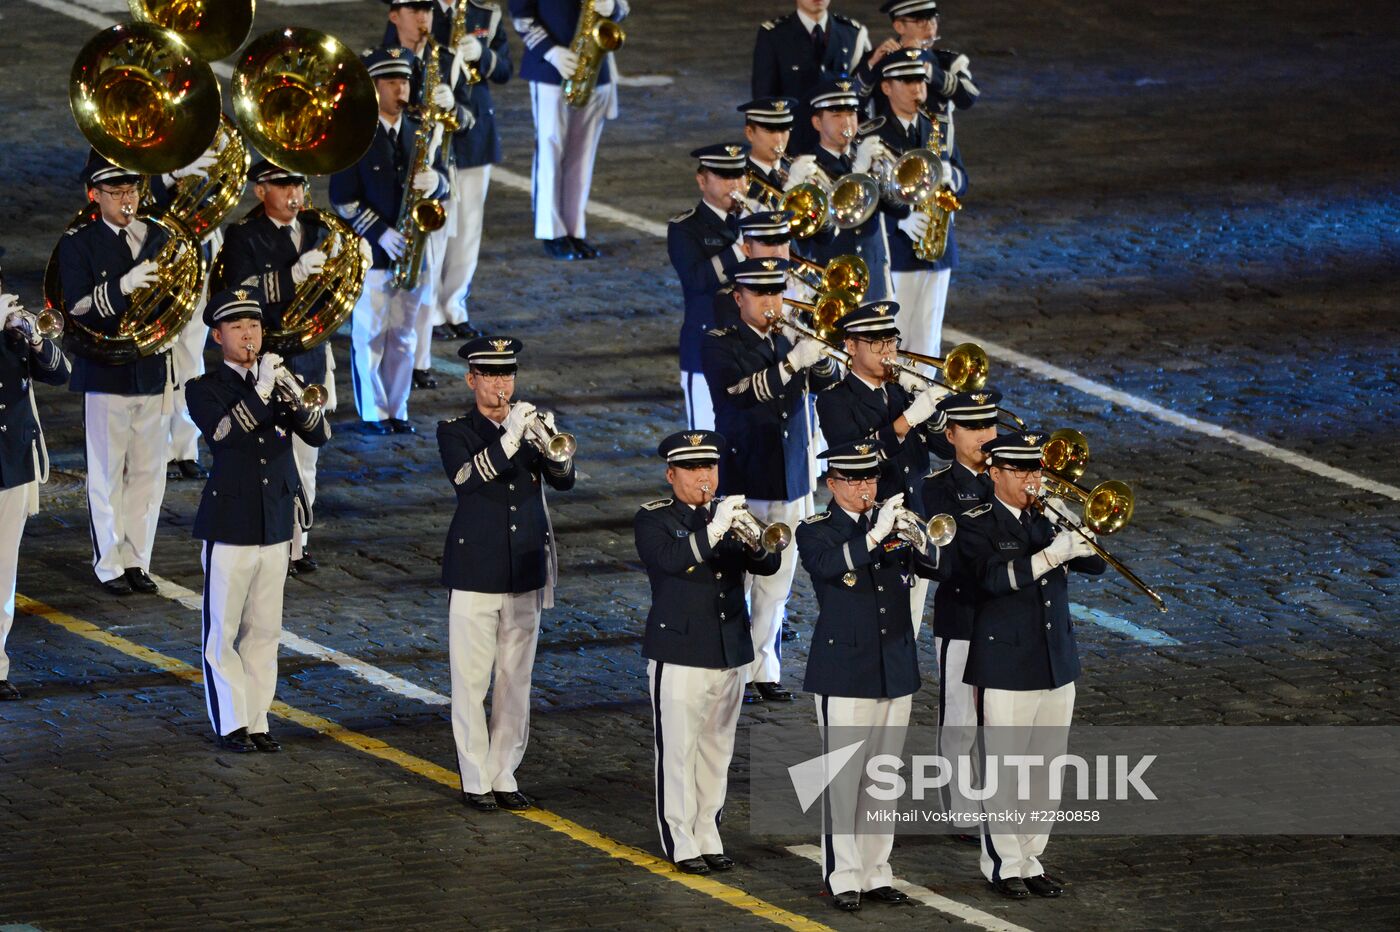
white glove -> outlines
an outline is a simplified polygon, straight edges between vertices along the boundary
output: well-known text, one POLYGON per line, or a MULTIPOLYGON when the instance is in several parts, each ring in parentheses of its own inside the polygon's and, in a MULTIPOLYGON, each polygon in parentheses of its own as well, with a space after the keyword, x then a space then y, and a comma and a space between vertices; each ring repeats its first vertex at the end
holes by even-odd
POLYGON ((823 359, 826 347, 817 341, 806 336, 801 336, 785 359, 794 370, 803 370, 815 365, 823 359))
POLYGON ((876 515, 872 528, 868 536, 876 544, 884 540, 893 532, 896 521, 896 515, 904 500, 904 493, 898 493, 885 502, 876 515))
POLYGON ((378 244, 389 256, 393 260, 398 260, 402 255, 406 246, 406 239, 394 228, 387 228, 378 239, 378 244))
POLYGON ((852 163, 852 171, 860 173, 869 172, 872 164, 878 158, 884 157, 887 151, 882 140, 877 135, 873 134, 865 137, 857 146, 852 163))
POLYGON ((1071 559, 1075 544, 1073 539, 1076 535, 1061 530, 1041 552, 1046 556, 1051 568, 1058 566, 1071 559))
POLYGON ((366 261, 373 262, 373 249, 369 241, 363 238, 358 238, 359 248, 361 254, 366 261))
POLYGON ((926 421, 935 414, 937 401, 942 397, 940 393, 936 391, 937 386, 931 386, 921 391, 904 411, 903 416, 908 424, 913 427, 926 421))
POLYGON ((959 54, 945 70, 949 72, 958 73, 970 74, 970 60, 966 54, 959 54))
POLYGON ((6 326, 9 326, 8 316, 21 309, 21 303, 16 295, 0 293, 0 316, 6 316, 6 326))
POLYGON ((911 240, 916 243, 923 239, 931 223, 930 215, 918 210, 911 210, 908 216, 897 222, 897 228, 911 240))
POLYGON ((733 526, 736 514, 747 506, 745 497, 741 495, 727 496, 716 506, 715 513, 707 527, 707 537, 711 547, 717 545, 719 541, 733 526))
POLYGON ((454 108, 456 101, 451 89, 446 83, 440 83, 433 88, 432 95, 432 101, 434 106, 441 110, 450 110, 454 108))
POLYGON ((135 290, 146 287, 157 280, 157 265, 155 261, 148 259, 136 265, 121 277, 119 284, 121 292, 126 295, 132 294, 135 290))
POLYGON ((412 181, 412 185, 414 189, 425 195, 430 195, 437 189, 439 182, 439 177, 435 170, 430 169, 426 169, 415 174, 412 181))
POLYGON ((905 369, 900 369, 898 372, 898 384, 911 394, 916 395, 925 390, 928 386, 928 382, 921 378, 912 371, 905 369))
POLYGON ((1047 498, 1047 506, 1046 513, 1053 516, 1056 510, 1067 521, 1076 526, 1082 526, 1083 522, 1082 517, 1071 509, 1062 498, 1051 496, 1047 498))
POLYGON ((616 9, 616 5, 615 0, 593 0, 592 5, 594 12, 603 17, 611 17, 616 9))
MULTIPOLYGON (((1069 532, 1063 531, 1057 536, 1070 537, 1071 544, 1068 559, 1072 560, 1078 558, 1095 556, 1096 552, 1089 541, 1076 532, 1069 532)), ((1083 533, 1091 539, 1095 536, 1087 529, 1082 529, 1083 533)))
POLYGON ((815 155, 798 155, 791 163, 786 184, 785 190, 789 191, 798 185, 810 181, 818 169, 815 155))
POLYGON ((208 177, 208 170, 217 160, 217 155, 212 149, 204 153, 187 165, 170 172, 170 178, 175 179, 191 176, 208 177))
POLYGON ((259 358, 258 365, 258 374, 255 389, 261 398, 266 401, 270 398, 276 378, 276 367, 282 363, 282 358, 274 353, 268 353, 259 358))
POLYGON ((555 425, 555 417, 553 412, 549 411, 537 412, 538 420, 545 429, 551 433, 557 432, 555 425))
POLYGON ((938 163, 939 170, 939 176, 938 183, 944 187, 949 188, 953 187, 953 163, 945 159, 938 163))
POLYGON ((291 270, 294 283, 300 285, 311 275, 320 273, 323 269, 327 259, 326 253, 318 249, 313 249, 301 255, 291 270))
POLYGON ((536 414, 536 408, 533 404, 526 402, 520 402, 512 405, 509 413, 504 423, 505 437, 511 439, 518 445, 536 414))
POLYGON ((467 35, 456 49, 456 53, 463 62, 477 62, 482 56, 484 50, 481 42, 475 35, 467 35))
POLYGON ((571 77, 577 69, 578 63, 578 56, 565 46, 556 46, 543 54, 547 62, 556 69, 563 78, 571 77))

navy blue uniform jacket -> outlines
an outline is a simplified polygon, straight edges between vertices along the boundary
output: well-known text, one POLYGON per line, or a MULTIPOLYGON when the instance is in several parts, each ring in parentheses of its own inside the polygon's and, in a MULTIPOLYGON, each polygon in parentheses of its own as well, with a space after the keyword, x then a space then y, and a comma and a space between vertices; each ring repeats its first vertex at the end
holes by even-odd
POLYGON ((789 151, 806 152, 817 138, 810 121, 811 113, 808 101, 814 88, 825 82, 855 76, 863 72, 868 42, 860 40, 864 28, 857 20, 828 11, 826 28, 829 32, 820 57, 816 54, 811 36, 797 14, 793 12, 761 24, 754 47, 751 89, 753 98, 776 96, 796 98, 799 102, 794 112, 793 139, 789 151))
POLYGON ((187 383, 185 391, 190 414, 213 454, 213 463, 194 522, 194 538, 233 545, 269 545, 290 541, 293 532, 296 496, 302 486, 292 451, 292 435, 317 448, 329 440, 332 431, 320 412, 303 422, 275 395, 265 404, 251 385, 222 360, 211 371, 187 383))
POLYGON ((507 458, 501 440, 504 430, 475 408, 461 417, 438 423, 437 438, 443 466, 456 491, 456 508, 446 539, 441 580, 450 589, 488 593, 523 593, 543 588, 550 577, 551 535, 541 481, 562 492, 572 488, 576 479, 573 461, 558 464, 546 459, 530 443, 523 441, 514 456, 507 458))
MULTIPOLYGON (((557 46, 569 47, 575 32, 582 7, 581 0, 510 0, 509 7, 514 27, 521 37, 525 47, 520 71, 521 77, 529 81, 561 86, 562 80, 558 72, 544 57, 546 52, 557 46)), ((616 22, 625 19, 629 11, 628 0, 617 0, 611 19, 616 22)), ((611 70, 606 57, 600 68, 597 84, 601 86, 611 82, 611 70)))
MULTIPOLYGON (((956 518, 963 513, 989 501, 992 495, 991 479, 985 474, 975 475, 961 464, 951 463, 936 470, 924 480, 922 487, 922 503, 926 515, 947 514, 956 518)), ((947 639, 969 640, 972 635, 977 590, 976 581, 960 571, 938 586, 934 596, 933 628, 935 636, 947 639)))
POLYGON ((976 587, 975 617, 964 681, 977 687, 1010 690, 1055 689, 1075 680, 1081 672, 1069 609, 1068 570, 1097 575, 1104 572, 1107 564, 1097 556, 1078 558, 1048 572, 1038 579, 1032 578, 1031 557, 1049 544, 1056 532, 1049 519, 1036 515, 1029 537, 1020 522, 997 500, 959 515, 956 543, 959 562, 976 587))
POLYGON ((896 698, 916 692, 920 686, 916 645, 910 613, 910 590, 914 575, 932 579, 944 578, 951 560, 941 559, 935 548, 927 558, 906 544, 887 549, 893 538, 871 551, 858 524, 833 502, 826 511, 799 524, 795 534, 801 563, 810 576, 819 604, 803 690, 823 695, 859 698, 896 698))
POLYGON ((872 389, 853 373, 848 373, 838 385, 818 395, 817 404, 823 436, 831 445, 864 439, 877 439, 882 445, 878 498, 882 501, 900 492, 905 492, 905 507, 922 514, 921 493, 922 479, 928 473, 929 459, 927 432, 922 424, 910 429, 901 442, 892 425, 913 400, 897 382, 886 383, 884 387, 888 400, 877 390, 872 389))
POLYGON ((702 203, 670 219, 667 235, 667 252, 680 282, 683 294, 684 312, 679 339, 680 367, 683 372, 702 372, 701 347, 704 334, 715 326, 714 311, 715 296, 725 281, 728 270, 742 260, 734 248, 739 236, 706 203, 702 203))
POLYGON ((26 484, 36 479, 36 466, 41 473, 48 464, 38 461, 41 455, 40 432, 30 400, 31 381, 38 381, 53 385, 63 385, 71 371, 68 362, 55 341, 44 339, 38 347, 32 347, 26 339, 11 330, 5 330, 0 336, 0 488, 7 489, 26 484))
POLYGON ((755 553, 728 534, 711 549, 706 532, 710 509, 698 509, 667 498, 643 506, 634 517, 635 547, 648 573, 652 595, 642 653, 647 659, 696 667, 728 669, 749 664, 754 657, 744 585, 746 573, 763 576, 777 573, 782 555, 755 553))
MULTIPOLYGON (((120 278, 139 263, 155 257, 169 238, 162 229, 148 224, 146 237, 137 256, 133 258, 129 248, 107 224, 99 218, 65 233, 58 245, 58 263, 64 304, 85 327, 105 335, 116 335, 122 314, 130 307, 129 296, 121 293, 120 278)), ((163 393, 170 374, 168 352, 162 352, 126 363, 110 365, 75 354, 69 390, 126 395, 154 395, 163 393)))

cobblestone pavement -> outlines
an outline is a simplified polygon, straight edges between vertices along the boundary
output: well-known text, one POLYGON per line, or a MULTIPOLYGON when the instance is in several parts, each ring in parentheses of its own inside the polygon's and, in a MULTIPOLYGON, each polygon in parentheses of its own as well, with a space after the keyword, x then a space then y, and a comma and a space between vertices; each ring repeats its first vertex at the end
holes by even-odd
MULTIPOLYGON (((1394 380, 1400 368, 1400 192, 1393 153, 1400 147, 1400 48, 1392 4, 1368 0, 1337 9, 1298 0, 1234 3, 989 0, 945 9, 947 45, 969 52, 984 99, 957 123, 972 185, 959 225, 964 265, 954 274, 948 325, 1218 426, 1229 427, 1392 488, 1400 483, 1394 380)), ((447 788, 311 730, 282 724, 287 752, 274 758, 213 753, 199 691, 149 664, 22 613, 10 640, 13 676, 30 697, 0 709, 0 920, 50 929, 248 924, 280 928, 756 927, 761 916, 510 815, 466 813, 447 788)), ((1345 485, 1002 365, 993 380, 1032 424, 1080 426, 1095 446, 1091 477, 1127 479, 1141 496, 1134 524, 1112 547, 1171 602, 1160 617, 1115 576, 1074 583, 1077 603, 1170 634, 1180 645, 1154 648, 1112 629, 1083 623, 1077 721, 1125 724, 1378 724, 1395 722, 1400 506, 1391 495, 1345 485)), ((560 606, 546 615, 537 666, 532 743, 520 779, 549 811, 628 846, 656 854, 645 668, 638 651, 647 597, 629 534, 633 509, 665 488, 650 450, 681 422, 673 352, 679 294, 660 240, 635 228, 594 220, 605 261, 559 266, 529 241, 528 194, 496 178, 472 321, 527 342, 519 395, 554 409, 581 441, 579 487, 552 500, 562 552, 560 606)), ((893 860, 898 875, 1000 920, 1035 929, 1394 928, 1400 909, 1394 837, 1136 838, 1054 838, 1047 859, 1073 883, 1060 902, 1006 903, 985 889, 970 851, 940 838, 900 839, 893 860)), ((323 459, 315 547, 322 571, 288 582, 286 629, 446 696, 446 597, 435 581, 450 499, 430 427, 468 404, 453 346, 438 346, 443 388, 414 395, 415 438, 371 438, 354 431, 347 403, 323 459)), ((737 134, 754 28, 786 3, 635 3, 622 70, 671 82, 624 88, 623 115, 605 131, 594 199, 658 223, 693 201, 688 148, 737 134)), ((94 26, 56 12, 59 0, 9 0, 0 11, 0 242, 7 279, 36 304, 43 261, 78 201, 83 148, 63 99, 70 60, 94 26)), ((88 570, 77 396, 41 388, 39 398, 57 471, 23 543, 21 593, 186 664, 197 660, 198 613, 166 598, 105 599, 88 570)), ((286 652, 280 700, 441 767, 453 768, 446 707, 386 691, 329 662, 286 652)), ((741 735, 726 820, 729 851, 742 865, 722 882, 790 913, 841 929, 961 924, 924 906, 840 916, 819 897, 817 867, 785 850, 816 839, 756 837, 747 832, 748 761, 741 735)), ((201 588, 197 546, 188 536, 199 487, 170 484, 152 570, 182 587, 201 588)), ((378 35, 379 3, 262 4, 256 26, 315 25, 362 46, 378 35)), ((510 172, 529 177, 530 123, 526 85, 515 81, 498 94, 510 172)), ((741 720, 811 727, 809 702, 747 711, 741 720)), ((815 607, 801 578, 793 621, 806 636, 815 607)), ((838 5, 884 32, 872 0, 838 5)), ((936 682, 916 696, 916 720, 932 721, 936 682)), ((786 679, 799 683, 806 641, 795 641, 786 679)))

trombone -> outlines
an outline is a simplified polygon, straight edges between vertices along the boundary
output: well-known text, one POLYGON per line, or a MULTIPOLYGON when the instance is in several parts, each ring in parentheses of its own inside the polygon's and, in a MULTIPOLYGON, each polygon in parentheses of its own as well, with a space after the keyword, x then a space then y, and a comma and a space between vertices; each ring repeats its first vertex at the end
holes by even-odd
MULTIPOLYGON (((1125 484, 1111 480, 1096 487, 1085 505, 1084 525, 1096 534, 1110 534, 1124 526, 1132 509, 1132 492, 1125 484), (1100 511, 1113 516, 1108 520, 1100 523, 1096 518, 1100 511), (1126 502, 1118 499, 1126 492, 1126 502)), ((1084 532, 1084 528, 1071 517, 1050 502, 1051 491, 1044 487, 1038 488, 1028 485, 1025 490, 1032 495, 1032 506, 1052 517, 1061 528, 1076 533, 1110 566, 1117 571, 1130 583, 1151 599, 1159 611, 1167 612, 1164 600, 1124 564, 1084 532)))
POLYGON ((869 286, 870 274, 868 264, 859 256, 851 254, 835 256, 824 265, 792 253, 788 260, 796 269, 816 277, 811 279, 794 271, 794 275, 818 293, 845 292, 858 301, 862 298, 869 286))
MULTIPOLYGON (((784 314, 770 314, 769 318, 775 326, 783 327, 798 335, 812 339, 823 345, 824 349, 824 355, 835 360, 849 369, 851 365, 850 355, 840 348, 831 340, 826 338, 823 333, 806 326, 784 314)), ((785 302, 801 306, 803 302, 793 302, 784 300, 785 302)))
MULTIPOLYGON (((956 346, 943 358, 898 349, 896 356, 886 358, 885 363, 888 368, 900 373, 906 373, 921 381, 927 386, 940 385, 953 393, 978 389, 985 385, 989 362, 984 350, 975 343, 964 343, 956 346), (941 383, 925 375, 913 367, 899 362, 901 357, 917 363, 934 366, 942 371, 943 379, 941 383)), ((995 409, 1002 418, 1001 424, 1017 430, 1025 430, 1025 422, 1013 412, 998 405, 995 409)))

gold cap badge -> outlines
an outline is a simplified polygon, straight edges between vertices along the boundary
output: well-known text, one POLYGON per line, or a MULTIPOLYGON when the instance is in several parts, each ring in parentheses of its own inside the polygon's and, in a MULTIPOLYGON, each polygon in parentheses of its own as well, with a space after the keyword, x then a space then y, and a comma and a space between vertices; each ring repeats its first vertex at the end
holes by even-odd
POLYGON ((697 433, 693 433, 685 436, 685 438, 691 446, 698 446, 702 444, 705 438, 703 434, 697 433))

